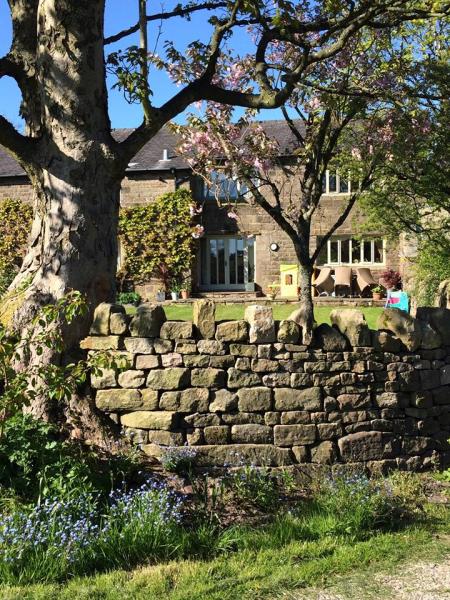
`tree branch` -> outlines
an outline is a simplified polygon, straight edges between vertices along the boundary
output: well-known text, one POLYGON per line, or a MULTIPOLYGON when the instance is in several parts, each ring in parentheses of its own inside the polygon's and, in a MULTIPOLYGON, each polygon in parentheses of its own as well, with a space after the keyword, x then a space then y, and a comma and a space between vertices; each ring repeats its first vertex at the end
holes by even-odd
POLYGON ((22 165, 23 165, 24 161, 31 162, 31 152, 33 147, 37 142, 37 140, 30 138, 19 133, 11 123, 4 117, 0 115, 0 145, 4 147, 8 153, 22 165))
MULTIPOLYGON (((227 8, 228 2, 221 1, 213 2, 205 2, 196 6, 191 6, 181 7, 169 12, 162 12, 147 16, 147 22, 166 20, 176 17, 180 17, 185 18, 196 12, 203 10, 213 10, 219 8, 227 8)), ((139 31, 139 22, 131 27, 115 34, 105 38, 104 43, 106 45, 116 42, 130 35, 139 31)))

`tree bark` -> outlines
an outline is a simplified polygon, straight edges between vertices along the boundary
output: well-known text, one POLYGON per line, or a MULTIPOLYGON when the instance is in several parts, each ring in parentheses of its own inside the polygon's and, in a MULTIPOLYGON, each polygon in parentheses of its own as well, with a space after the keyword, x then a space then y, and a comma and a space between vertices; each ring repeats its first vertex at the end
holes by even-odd
POLYGON ((302 217, 298 225, 296 239, 293 239, 294 246, 299 265, 299 274, 300 304, 297 321, 302 326, 303 334, 303 344, 310 344, 312 339, 314 320, 314 308, 311 288, 313 269, 313 261, 311 260, 309 247, 310 241, 310 229, 311 225, 309 219, 302 217))
MULTIPOLYGON (((25 166, 35 191, 34 217, 29 248, 20 272, 11 286, 9 297, 1 308, 4 315, 10 312, 14 329, 25 330, 40 307, 56 301, 71 290, 78 290, 86 296, 89 308, 88 314, 63 329, 65 347, 68 354, 76 349, 80 338, 87 334, 94 307, 100 302, 114 300, 117 257, 117 227, 121 179, 125 168, 118 156, 117 148, 110 132, 103 51, 104 0, 78 0, 76 4, 69 0, 41 0, 38 9, 38 29, 35 67, 41 90, 40 101, 28 105, 28 110, 40 111, 26 120, 41 123, 38 146, 31 162, 25 166)), ((58 412, 88 431, 90 437, 102 438, 102 420, 89 401, 72 402, 58 408, 58 412)), ((29 409, 39 418, 54 419, 54 408, 46 398, 38 398, 29 409)), ((33 363, 57 363, 65 358, 50 351, 39 357, 32 355, 33 363)))

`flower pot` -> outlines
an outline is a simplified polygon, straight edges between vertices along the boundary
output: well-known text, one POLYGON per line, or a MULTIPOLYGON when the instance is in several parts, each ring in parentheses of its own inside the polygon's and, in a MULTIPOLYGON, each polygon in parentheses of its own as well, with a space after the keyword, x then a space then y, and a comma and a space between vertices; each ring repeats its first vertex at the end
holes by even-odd
POLYGON ((179 298, 179 293, 177 292, 171 292, 171 297, 173 301, 177 301, 179 298))
POLYGON ((156 301, 159 302, 164 302, 165 300, 165 292, 161 291, 157 291, 159 292, 156 292, 156 301))
POLYGON ((182 290, 181 291, 181 298, 184 299, 188 299, 190 297, 190 293, 189 290, 184 290, 186 289, 182 290))

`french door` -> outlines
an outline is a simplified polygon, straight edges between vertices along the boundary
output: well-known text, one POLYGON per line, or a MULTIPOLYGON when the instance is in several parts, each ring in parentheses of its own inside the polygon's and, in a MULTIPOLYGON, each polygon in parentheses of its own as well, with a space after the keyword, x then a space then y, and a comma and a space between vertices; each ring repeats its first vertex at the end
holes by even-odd
POLYGON ((244 290, 246 284, 254 281, 254 239, 240 237, 223 236, 219 237, 208 237, 201 240, 201 287, 205 289, 218 290, 244 290))

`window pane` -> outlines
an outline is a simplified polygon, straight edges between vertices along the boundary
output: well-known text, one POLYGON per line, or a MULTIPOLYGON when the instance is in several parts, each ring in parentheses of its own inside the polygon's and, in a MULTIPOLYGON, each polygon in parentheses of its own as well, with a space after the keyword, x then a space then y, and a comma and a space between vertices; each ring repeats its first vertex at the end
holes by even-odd
POLYGON ((341 240, 341 262, 343 263, 347 263, 351 262, 350 259, 350 239, 344 239, 346 240, 341 240))
POLYGON ((348 193, 349 191, 349 180, 341 176, 340 178, 339 187, 340 185, 339 189, 340 193, 348 193))
POLYGON ((329 193, 335 193, 338 191, 337 188, 337 180, 336 173, 329 173, 329 193))
POLYGON ((330 262, 333 263, 337 263, 338 261, 338 248, 339 244, 338 240, 332 240, 329 242, 330 250, 330 262))
POLYGON ((200 281, 202 285, 210 284, 207 280, 207 263, 208 259, 207 252, 207 248, 208 240, 204 238, 200 240, 200 250, 201 264, 200 281))
POLYGON ((209 240, 210 256, 210 284, 217 284, 217 240, 212 239, 209 240))
MULTIPOLYGON (((317 260, 317 264, 319 265, 323 265, 327 263, 328 262, 327 249, 327 244, 325 244, 322 248, 318 256, 317 260)), ((320 243, 322 238, 319 237, 317 240, 317 247, 320 243)))
POLYGON ((366 262, 372 262, 372 241, 370 240, 364 240, 363 243, 363 261, 366 262))
POLYGON ((237 283, 241 284, 245 284, 244 269, 244 240, 242 239, 235 240, 237 249, 237 283))
POLYGON ((248 239, 247 242, 248 264, 248 274, 247 278, 248 282, 254 282, 255 262, 255 256, 254 239, 248 239))
POLYGON ((361 242, 358 240, 352 239, 352 262, 355 263, 359 263, 361 259, 361 242))
POLYGON ((374 262, 377 263, 382 263, 383 261, 383 240, 381 239, 378 239, 374 240, 374 262))
POLYGON ((228 240, 229 248, 229 281, 231 285, 237 283, 236 278, 236 238, 232 238, 228 240))
POLYGON ((218 284, 225 284, 225 240, 221 239, 217 240, 218 248, 218 284))
POLYGON ((211 173, 211 179, 212 185, 206 188, 206 197, 209 199, 216 199, 223 200, 236 199, 238 196, 238 186, 236 181, 227 177, 224 173, 215 171, 211 173))
POLYGON ((322 192, 325 193, 326 193, 326 174, 322 179, 322 192))

